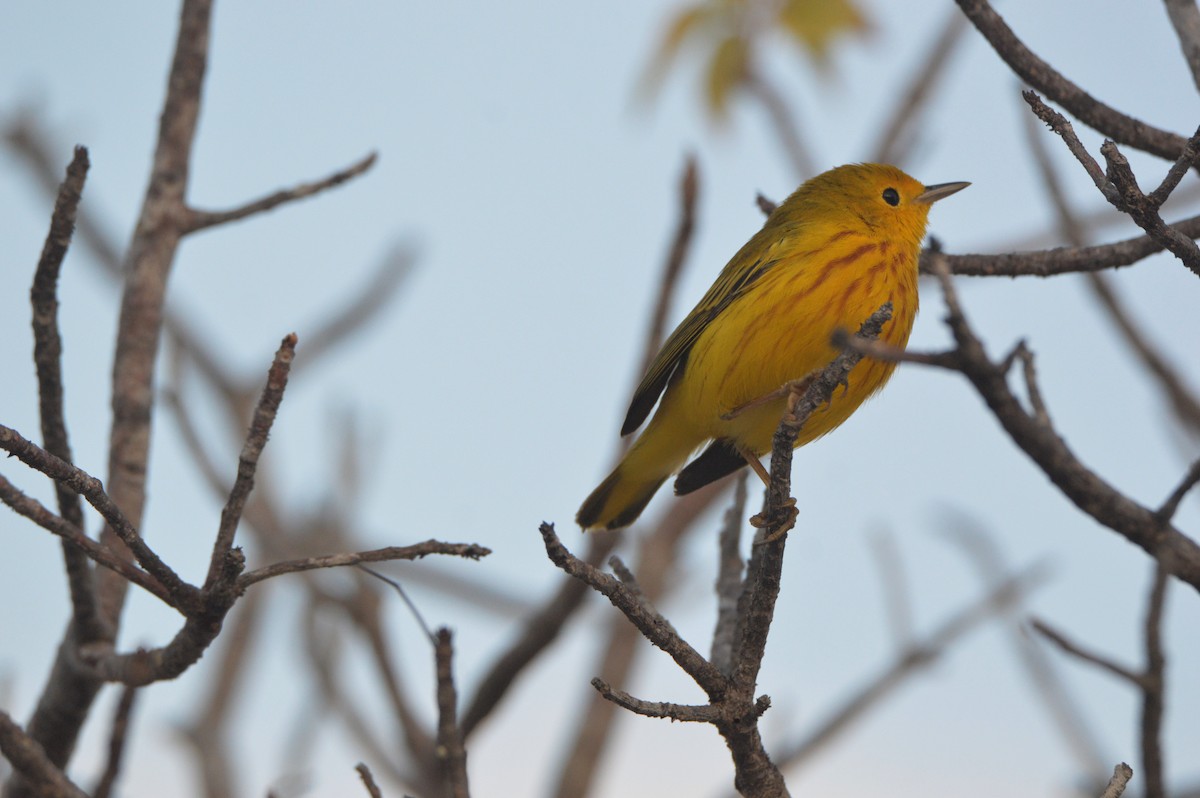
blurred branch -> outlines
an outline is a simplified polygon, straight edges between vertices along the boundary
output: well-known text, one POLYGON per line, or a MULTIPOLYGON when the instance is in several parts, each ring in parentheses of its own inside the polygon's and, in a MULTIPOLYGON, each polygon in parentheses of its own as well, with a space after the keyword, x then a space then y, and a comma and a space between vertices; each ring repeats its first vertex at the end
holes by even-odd
POLYGON ((14 722, 6 712, 0 710, 0 751, 12 766, 15 774, 20 774, 25 781, 23 785, 39 798, 88 798, 87 794, 72 783, 60 769, 50 760, 41 746, 14 722))
POLYGON ((1013 610, 1037 587, 1045 581, 1046 571, 1042 566, 1033 566, 999 581, 980 599, 947 619, 924 638, 910 641, 899 652, 894 661, 866 683, 838 708, 831 713, 800 741, 782 750, 777 757, 781 769, 802 765, 848 728, 868 710, 875 707, 914 674, 931 666, 958 640, 987 621, 1013 610))
POLYGON ((744 562, 740 552, 741 533, 747 498, 747 473, 743 472, 736 478, 734 500, 726 512, 718 541, 719 557, 718 577, 714 586, 717 598, 717 616, 713 637, 710 659, 726 676, 731 675, 735 633, 738 616, 738 599, 742 589, 744 562))
POLYGON ((1040 620, 1033 621, 1033 627, 1045 637, 1067 653, 1103 669, 1134 686, 1142 695, 1140 731, 1143 775, 1146 798, 1164 798, 1167 793, 1164 784, 1161 738, 1164 707, 1165 681, 1164 676, 1166 661, 1161 639, 1161 629, 1169 573, 1160 559, 1155 566, 1143 629, 1143 638, 1146 662, 1142 671, 1135 671, 1095 652, 1087 650, 1072 642, 1040 620))
POLYGON ((1126 343, 1134 352, 1143 366, 1155 380, 1166 396, 1168 404, 1179 423, 1194 435, 1200 435, 1200 398, 1185 381, 1182 375, 1149 340, 1145 333, 1136 326, 1129 311, 1121 301, 1111 281, 1098 274, 1090 274, 1089 287, 1126 343))
POLYGON ((950 71, 946 68, 950 57, 968 28, 967 18, 956 10, 951 10, 937 38, 929 50, 925 61, 914 74, 907 88, 901 93, 890 118, 875 144, 870 150, 873 154, 869 160, 879 163, 899 164, 907 160, 912 150, 915 137, 913 130, 915 122, 926 108, 934 94, 937 84, 950 71))
MULTIPOLYGON (((1045 649, 1028 634, 1027 626, 1013 620, 1005 625, 1011 642, 1035 690, 1070 749, 1079 761, 1084 783, 1101 783, 1107 776, 1107 760, 1095 736, 1075 702, 1060 673, 1056 670, 1045 649)), ((1004 580, 1007 569, 997 539, 981 523, 965 513, 957 512, 947 519, 942 531, 964 551, 986 585, 993 587, 1004 580)))
POLYGON ((122 690, 114 717, 110 736, 108 756, 104 771, 92 794, 92 798, 109 798, 119 775, 123 761, 130 719, 138 693, 138 688, 126 686, 122 690))
POLYGON ((1189 67, 1195 85, 1200 89, 1200 13, 1194 0, 1163 0, 1169 18, 1175 30, 1181 50, 1189 67))
POLYGON ((740 84, 748 94, 759 102, 766 112, 779 139, 797 182, 802 182, 816 174, 816 169, 808 149, 801 137, 800 130, 787 104, 778 90, 756 69, 748 68, 740 84))
POLYGON ((640 379, 648 370, 664 338, 671 302, 677 290, 678 281, 687 260, 696 225, 695 211, 699 192, 699 169, 695 155, 690 153, 686 159, 683 173, 679 186, 679 218, 668 256, 664 263, 651 322, 646 337, 647 345, 635 379, 640 379))
POLYGON ((413 271, 416 261, 415 253, 409 246, 395 245, 385 254, 373 276, 365 282, 356 295, 347 302, 342 303, 336 313, 316 326, 314 330, 306 336, 303 365, 304 369, 311 369, 327 354, 335 349, 377 317, 392 300, 413 271))
POLYGON ((462 732, 457 720, 457 691, 454 684, 452 635, 449 629, 441 628, 435 634, 435 647, 438 717, 436 754, 439 760, 441 772, 442 794, 445 798, 469 798, 466 758, 462 732))

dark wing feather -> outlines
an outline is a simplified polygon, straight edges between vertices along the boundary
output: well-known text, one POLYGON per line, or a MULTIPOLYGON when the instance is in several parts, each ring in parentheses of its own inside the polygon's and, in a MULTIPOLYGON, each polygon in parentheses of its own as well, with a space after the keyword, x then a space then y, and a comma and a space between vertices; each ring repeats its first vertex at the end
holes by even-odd
MULTIPOLYGON (((764 263, 760 257, 747 267, 744 263, 743 250, 730 261, 713 285, 692 311, 667 339, 635 391, 621 431, 622 436, 627 435, 641 426, 660 397, 673 374, 684 366, 692 346, 711 322, 777 262, 773 260, 764 263)), ((744 249, 752 247, 756 243, 757 235, 744 249)))

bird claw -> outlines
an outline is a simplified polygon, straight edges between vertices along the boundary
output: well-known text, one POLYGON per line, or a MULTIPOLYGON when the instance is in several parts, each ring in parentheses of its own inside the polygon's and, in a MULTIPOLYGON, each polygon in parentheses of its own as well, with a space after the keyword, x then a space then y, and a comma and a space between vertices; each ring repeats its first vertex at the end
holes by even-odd
MULTIPOLYGON (((755 541, 754 545, 761 545, 776 541, 793 528, 798 517, 797 500, 793 497, 788 497, 781 505, 775 513, 781 517, 778 522, 778 530, 755 541)), ((756 529, 764 529, 772 525, 776 519, 766 518, 761 513, 753 516, 749 519, 749 523, 756 529)))

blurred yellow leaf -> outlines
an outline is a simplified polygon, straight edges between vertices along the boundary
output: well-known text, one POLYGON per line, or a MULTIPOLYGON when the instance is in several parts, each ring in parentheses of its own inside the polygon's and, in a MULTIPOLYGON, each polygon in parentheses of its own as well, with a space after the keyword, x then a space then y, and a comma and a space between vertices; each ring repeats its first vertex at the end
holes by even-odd
POLYGON ((700 32, 718 10, 710 3, 704 3, 684 8, 671 19, 642 81, 643 91, 649 93, 657 90, 670 66, 677 56, 686 39, 700 32))
POLYGON ((686 44, 696 44, 706 65, 705 97, 707 109, 714 117, 723 118, 727 113, 731 98, 755 72, 754 66, 758 50, 768 40, 767 35, 779 30, 806 50, 818 66, 824 65, 835 42, 847 33, 865 30, 870 26, 851 0, 697 0, 684 6, 669 18, 663 35, 642 81, 641 92, 645 97, 657 90, 686 44))
POLYGON ((868 19, 848 0, 784 0, 779 12, 778 20, 780 27, 808 52, 818 64, 826 64, 831 47, 838 38, 845 34, 866 31, 869 27, 868 19))
POLYGON ((727 115, 730 96, 747 76, 749 50, 746 41, 742 37, 734 35, 726 38, 718 45, 710 61, 708 70, 707 95, 709 109, 716 118, 723 118, 727 115))

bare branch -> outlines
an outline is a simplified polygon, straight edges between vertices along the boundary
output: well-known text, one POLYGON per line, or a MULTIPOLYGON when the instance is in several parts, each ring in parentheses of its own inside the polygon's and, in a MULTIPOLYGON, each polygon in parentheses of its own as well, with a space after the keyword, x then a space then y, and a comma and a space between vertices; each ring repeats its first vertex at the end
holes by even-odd
POLYGON ((118 556, 110 549, 86 536, 82 531, 19 490, 4 477, 0 475, 0 501, 21 515, 54 534, 70 542, 94 561, 119 574, 124 578, 146 590, 170 606, 182 611, 184 607, 179 605, 171 593, 155 578, 124 558, 118 556))
POLYGON ((1086 149, 1075 133, 1072 124, 1061 114, 1047 106, 1034 91, 1022 91, 1022 96, 1036 115, 1056 134, 1060 137, 1085 170, 1096 186, 1109 202, 1119 207, 1119 196, 1116 189, 1109 181, 1102 168, 1086 149))
MULTIPOLYGON (((526 621, 523 632, 516 642, 499 657, 481 681, 463 716, 461 724, 465 738, 469 737, 485 717, 496 707, 528 665, 554 641, 588 595, 587 584, 575 579, 567 579, 544 605, 526 621)), ((590 537, 584 560, 594 566, 603 561, 612 550, 617 538, 613 533, 599 532, 590 537)))
MULTIPOLYGON (((724 493, 722 482, 711 486, 672 502, 660 517, 645 525, 651 531, 638 537, 635 555, 642 594, 652 602, 660 602, 680 585, 680 579, 674 578, 684 538, 701 530, 697 522, 704 511, 724 493)), ((566 798, 590 793, 597 777, 603 773, 605 756, 615 737, 613 731, 619 716, 617 704, 596 699, 590 689, 584 700, 591 702, 585 717, 577 726, 562 756, 560 770, 552 795, 566 798)), ((611 614, 598 645, 599 661, 593 672, 608 683, 625 683, 633 676, 640 654, 646 650, 639 630, 621 614, 611 614)))
POLYGON ((950 276, 935 257, 933 262, 941 283, 948 310, 947 321, 956 340, 959 362, 956 368, 970 380, 1011 438, 1076 506, 1095 519, 1166 563, 1173 574, 1200 590, 1200 545, 1172 527, 1162 524, 1152 511, 1134 502, 1084 466, 1054 431, 1025 412, 1007 385, 1004 371, 992 362, 964 316, 950 276))
POLYGON ((1118 111, 1096 99, 1070 81, 1025 46, 986 0, 957 0, 959 6, 997 53, 1022 80, 1066 109, 1079 120, 1107 136, 1163 158, 1174 160, 1184 148, 1186 141, 1183 137, 1161 130, 1118 111))
MULTIPOLYGON (((1145 235, 1108 244, 1092 246, 1061 247, 1042 251, 995 254, 938 254, 927 248, 921 254, 920 267, 923 274, 932 274, 932 264, 936 258, 943 258, 948 270, 954 275, 991 277, 996 276, 1027 276, 1048 277, 1062 274, 1096 272, 1130 265, 1166 249, 1162 242, 1149 235, 1145 235)), ((1185 237, 1200 237, 1200 215, 1170 224, 1170 228, 1185 237)))
POLYGON ((378 158, 377 153, 373 152, 353 164, 318 181, 299 184, 289 189, 280 190, 269 195, 236 208, 224 211, 205 211, 189 208, 186 213, 182 230, 184 234, 196 232, 211 227, 243 219, 275 208, 284 204, 311 197, 337 186, 364 173, 372 167, 378 158))
POLYGON ((396 245, 384 256, 376 272, 350 301, 343 303, 333 315, 318 325, 306 337, 303 359, 295 365, 295 370, 311 369, 327 355, 378 316, 395 296, 398 290, 412 273, 416 260, 415 252, 407 246, 396 245))
POLYGON ((243 591, 250 586, 263 580, 286 574, 325 568, 351 566, 360 563, 418 559, 433 554, 443 554, 476 560, 490 554, 491 550, 476 544, 445 543, 432 539, 421 543, 404 546, 395 546, 360 552, 345 553, 280 562, 244 573, 237 580, 237 589, 243 591))
POLYGON ((725 677, 691 646, 680 638, 668 624, 655 612, 648 611, 641 600, 618 580, 571 554, 558 539, 552 524, 543 523, 540 528, 549 558, 558 567, 603 595, 635 625, 647 639, 664 651, 711 696, 723 694, 727 686, 725 677))
POLYGON ((248 496, 253 488, 255 472, 285 391, 290 367, 295 355, 297 336, 293 333, 284 337, 268 373, 267 382, 255 411, 238 463, 237 477, 221 515, 220 525, 215 540, 205 583, 205 589, 213 587, 220 574, 225 571, 224 562, 232 549, 237 528, 242 516, 248 496))
POLYGON ((1133 770, 1126 764, 1122 762, 1115 766, 1112 776, 1101 797, 1102 798, 1120 798, 1133 775, 1133 770))
POLYGON ((0 425, 0 448, 14 455, 24 463, 54 480, 58 484, 80 495, 103 516, 117 537, 104 546, 112 550, 112 543, 123 544, 132 551, 138 563, 168 591, 172 598, 168 603, 176 607, 186 607, 194 605, 198 598, 196 589, 186 583, 147 546, 139 533, 121 511, 98 479, 38 447, 10 428, 0 425))
POLYGON ((355 770, 359 773, 361 779, 370 797, 371 798, 383 798, 382 792, 375 781, 374 777, 367 765, 360 762, 355 766, 355 770))
MULTIPOLYGON (((59 187, 49 231, 36 270, 31 292, 34 358, 37 375, 41 431, 45 450, 67 462, 73 461, 63 408, 62 343, 58 323, 57 288, 63 262, 73 236, 79 203, 90 164, 86 148, 77 145, 65 178, 59 187)), ((82 640, 102 639, 110 635, 110 628, 99 618, 94 589, 94 578, 87 556, 64 537, 62 545, 73 610, 72 617, 82 640)), ((85 529, 82 509, 78 494, 55 482, 55 491, 60 514, 67 523, 81 531, 85 529)))
POLYGON ((647 717, 672 720, 682 722, 699 722, 714 723, 717 715, 711 705, 685 705, 663 702, 652 702, 638 699, 623 691, 614 689, 602 679, 595 678, 590 682, 602 698, 616 705, 640 715, 647 717))
MULTIPOLYGON (((1153 238, 1159 241, 1196 274, 1200 277, 1200 248, 1191 238, 1166 224, 1157 213, 1157 206, 1151 198, 1143 194, 1126 158, 1112 141, 1107 141, 1100 147, 1107 164, 1106 176, 1119 192, 1119 199, 1113 204, 1126 213, 1153 238)), ((1194 157, 1200 131, 1188 144, 1185 153, 1194 157)), ((1169 176, 1161 188, 1168 188, 1169 176)))

